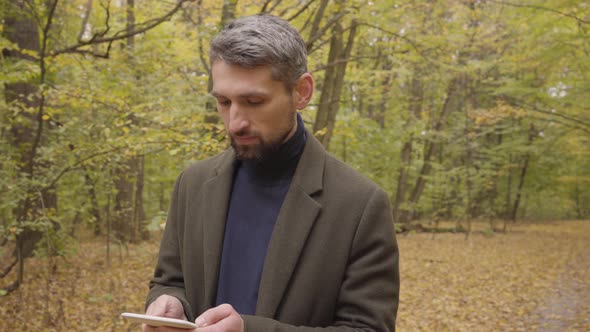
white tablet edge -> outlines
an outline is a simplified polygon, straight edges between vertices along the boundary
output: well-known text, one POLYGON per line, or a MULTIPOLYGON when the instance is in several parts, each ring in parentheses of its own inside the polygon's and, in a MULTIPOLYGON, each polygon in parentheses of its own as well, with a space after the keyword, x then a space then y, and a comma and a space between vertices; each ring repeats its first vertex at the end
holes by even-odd
POLYGON ((130 313, 125 312, 120 315, 127 319, 134 321, 143 323, 150 326, 167 326, 186 329, 193 329, 197 328, 196 324, 185 320, 163 317, 147 315, 142 314, 130 313))

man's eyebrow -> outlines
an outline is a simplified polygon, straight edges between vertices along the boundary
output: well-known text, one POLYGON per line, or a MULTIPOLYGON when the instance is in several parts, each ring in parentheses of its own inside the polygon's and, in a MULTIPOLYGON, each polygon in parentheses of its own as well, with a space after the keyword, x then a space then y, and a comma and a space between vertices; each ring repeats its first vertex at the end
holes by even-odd
MULTIPOLYGON (((267 97, 271 94, 266 92, 260 91, 252 91, 250 92, 246 92, 238 95, 239 98, 260 97, 267 97)), ((210 95, 216 98, 222 97, 223 98, 227 98, 227 97, 215 91, 210 91, 210 95)))
POLYGON ((255 97, 266 97, 270 95, 270 94, 265 92, 259 91, 254 91, 252 92, 243 93, 238 96, 242 98, 255 97))
POLYGON ((211 91, 209 94, 212 96, 217 98, 218 97, 222 97, 221 95, 214 91, 211 91))

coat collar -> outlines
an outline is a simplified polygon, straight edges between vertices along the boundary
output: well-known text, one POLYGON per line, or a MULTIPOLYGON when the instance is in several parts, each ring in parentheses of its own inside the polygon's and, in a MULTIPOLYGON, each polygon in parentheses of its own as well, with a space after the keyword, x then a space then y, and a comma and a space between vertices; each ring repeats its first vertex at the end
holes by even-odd
MULTIPOLYGON (((326 156, 323 146, 315 139, 310 131, 306 129, 307 141, 274 227, 267 252, 260 282, 256 313, 258 316, 274 317, 276 313, 310 231, 321 208, 320 204, 312 196, 323 189, 323 176, 326 156)), ((222 253, 224 232, 233 178, 236 163, 235 154, 231 149, 222 154, 211 178, 203 184, 203 235, 205 271, 205 298, 208 304, 214 305, 220 262, 222 253)))
MULTIPOLYGON (((307 140, 303 152, 292 180, 292 184, 297 184, 303 190, 310 195, 322 190, 323 186, 323 173, 325 161, 325 150, 321 143, 317 140, 309 130, 305 128, 307 140)), ((227 149, 220 157, 214 169, 213 177, 220 176, 224 177, 229 176, 233 181, 233 174, 235 170, 236 162, 236 156, 233 149, 227 149)))
POLYGON ((202 193, 202 204, 196 207, 200 209, 199 214, 202 221, 203 232, 202 233, 204 272, 204 281, 205 285, 204 294, 206 306, 211 307, 214 305, 217 287, 217 283, 223 243, 225 223, 229 206, 229 202, 235 166, 235 153, 230 149, 220 155, 219 162, 213 170, 210 178, 203 184, 202 193))
POLYGON ((274 318, 281 302, 287 291, 287 287, 313 225, 322 206, 312 196, 322 190, 325 159, 325 153, 321 144, 307 130, 307 142, 275 224, 268 248, 260 282, 256 311, 256 315, 265 317, 274 318))

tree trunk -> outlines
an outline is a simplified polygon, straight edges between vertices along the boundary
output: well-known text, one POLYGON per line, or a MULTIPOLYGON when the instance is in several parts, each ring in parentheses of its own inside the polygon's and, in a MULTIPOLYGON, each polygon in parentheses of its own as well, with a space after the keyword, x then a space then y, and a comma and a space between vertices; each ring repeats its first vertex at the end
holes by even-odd
POLYGON ((127 6, 126 10, 127 16, 126 27, 127 31, 130 35, 127 38, 127 47, 130 57, 133 57, 134 50, 135 44, 135 35, 131 35, 132 32, 135 25, 135 0, 127 0, 127 6))
MULTIPOLYGON (((393 214, 395 222, 402 221, 400 218, 401 207, 404 202, 407 195, 409 174, 408 171, 411 165, 413 142, 413 135, 410 133, 408 140, 403 145, 401 152, 401 163, 398 177, 398 181, 395 199, 393 205, 393 214)), ((421 80, 418 78, 420 72, 416 71, 410 85, 410 101, 408 109, 408 118, 405 125, 406 131, 418 119, 422 111, 423 95, 423 86, 421 80)))
MULTIPOLYGON (((423 165, 408 200, 408 204, 411 206, 410 210, 402 210, 400 217, 400 222, 406 223, 412 220, 415 215, 415 206, 418 202, 425 187, 427 177, 430 173, 432 169, 431 161, 432 157, 436 155, 441 147, 443 143, 432 140, 427 142, 424 150, 423 165)), ((456 111, 460 109, 460 105, 462 89, 466 84, 464 76, 460 76, 453 79, 449 84, 445 101, 439 117, 431 129, 434 132, 440 132, 445 126, 449 115, 452 111, 456 111)))
POLYGON ((328 62, 328 66, 324 80, 318 109, 313 129, 314 134, 327 150, 332 136, 337 114, 339 110, 341 94, 347 65, 353 46, 357 27, 357 21, 352 21, 350 30, 346 47, 343 46, 343 29, 339 22, 335 23, 333 27, 328 62))
MULTIPOLYGON (((575 191, 576 211, 576 215, 579 220, 583 220, 588 218, 590 210, 590 204, 587 203, 587 196, 584 191, 584 187, 580 187, 581 180, 576 179, 575 186, 575 191)), ((578 176, 576 170, 576 177, 578 176)))
MULTIPOLYGON (((49 166, 45 163, 39 163, 37 159, 38 150, 45 142, 44 98, 39 90, 39 84, 44 84, 46 71, 43 50, 39 32, 39 28, 29 14, 24 11, 22 1, 15 1, 6 3, 7 11, 4 16, 4 36, 19 47, 19 50, 6 50, 2 51, 4 57, 37 62, 40 70, 38 82, 24 81, 4 84, 4 96, 7 106, 13 110, 14 117, 11 121, 11 127, 9 140, 16 151, 20 154, 19 161, 20 173, 30 181, 35 179, 49 166), (39 55, 38 60, 19 51, 25 50, 39 55)), ((18 260, 18 268, 17 281, 7 289, 13 290, 22 284, 24 272, 24 260, 32 255, 37 243, 42 237, 42 232, 23 226, 24 221, 34 221, 44 214, 45 210, 55 210, 57 206, 57 198, 54 188, 35 187, 31 185, 25 189, 25 193, 18 203, 12 215, 23 229, 16 237, 16 247, 14 254, 18 260)), ((46 25, 50 27, 56 4, 51 4, 46 25)), ((44 33, 43 43, 47 37, 44 33)))
POLYGON ((320 37, 318 36, 320 24, 324 15, 325 10, 328 4, 329 0, 321 0, 321 2, 314 18, 307 42, 306 43, 307 52, 311 54, 315 41, 320 37))
POLYGON ((470 133, 470 121, 468 113, 465 107, 464 132, 463 136, 464 150, 465 155, 464 159, 466 195, 466 199, 464 217, 467 224, 467 227, 465 235, 465 239, 467 240, 471 232, 472 224, 472 206, 473 202, 472 191, 472 182, 471 169, 473 166, 473 162, 472 158, 473 152, 471 145, 468 138, 470 133))
MULTIPOLYGON (((505 199, 505 203, 503 217, 506 220, 508 220, 510 216, 512 197, 512 166, 509 166, 507 172, 507 181, 506 185, 507 187, 505 199)), ((512 159, 512 155, 509 155, 508 160, 508 165, 511 165, 513 161, 512 159)))
POLYGON ((402 148, 401 153, 401 163, 399 173, 395 199, 393 205, 393 214, 395 222, 406 222, 406 220, 401 220, 401 215, 402 205, 404 202, 407 194, 408 188, 408 183, 409 175, 408 171, 411 164, 412 149, 413 139, 411 135, 406 143, 405 142, 402 148))
MULTIPOLYGON (((110 210, 111 212, 111 192, 110 188, 109 188, 107 196, 107 204, 105 208, 106 210, 105 214, 106 216, 106 265, 108 269, 110 266, 110 254, 111 232, 111 225, 112 227, 111 215, 110 210)), ((111 175, 112 177, 112 173, 111 171, 111 175)))
MULTIPOLYGON (((236 7, 239 0, 224 0, 222 9, 221 18, 219 25, 219 29, 221 30, 230 22, 235 19, 236 15, 236 7)), ((205 122, 210 123, 219 123, 219 118, 216 112, 216 104, 212 98, 208 98, 205 107, 210 113, 205 116, 205 122)), ((210 93, 213 87, 213 83, 211 73, 209 73, 207 91, 210 93)))
MULTIPOLYGON (((378 122, 381 128, 385 128, 385 115, 387 112, 387 103, 390 98, 391 84, 393 72, 393 63, 386 58, 383 62, 382 67, 381 66, 382 71, 387 73, 381 84, 382 89, 379 107, 378 111, 373 115, 373 119, 378 122)), ((413 111, 413 113, 420 112, 420 105, 418 105, 418 109, 413 111)), ((420 97, 420 103, 421 101, 421 95, 420 97)))
MULTIPOLYGON (((327 132, 328 122, 328 117, 330 105, 333 101, 333 85, 335 81, 336 73, 336 65, 331 65, 326 68, 324 78, 322 83, 320 99, 313 128, 314 135, 323 143, 323 138, 327 132)), ((341 34, 336 33, 334 30, 331 38, 330 50, 328 58, 328 64, 334 63, 338 58, 342 48, 342 43, 341 34)))
MULTIPOLYGON (((138 160, 136 156, 130 157, 115 169, 114 182, 117 193, 115 197, 114 212, 112 230, 116 238, 123 243, 127 243, 128 241, 137 242, 136 229, 134 222, 134 213, 135 209, 134 204, 134 198, 135 178, 138 172, 138 160)), ((134 0, 127 0, 127 32, 131 33, 135 24, 135 4, 134 0)), ((133 66, 135 41, 135 35, 130 35, 126 41, 127 43, 126 48, 130 62, 130 66, 133 66)), ((132 124, 136 124, 136 121, 132 118, 132 124)))
POLYGON ((134 179, 137 173, 137 157, 130 157, 125 163, 117 168, 113 179, 116 191, 114 206, 114 212, 112 226, 113 235, 120 241, 124 243, 129 241, 136 242, 135 228, 133 224, 134 198, 134 190, 135 186, 134 179))
POLYGON ((528 154, 524 156, 524 161, 522 166, 520 172, 519 180, 514 202, 510 214, 510 220, 514 223, 516 222, 518 210, 521 201, 522 191, 521 191, 524 185, 524 181, 528 167, 529 161, 529 156, 528 154))
MULTIPOLYGON (((366 115, 368 118, 376 120, 377 116, 376 105, 370 97, 367 104, 366 115)), ((377 50, 376 60, 374 65, 371 69, 374 71, 378 71, 381 68, 381 61, 387 61, 387 57, 382 55, 382 51, 379 47, 377 50)), ((380 84, 379 80, 374 80, 369 83, 370 91, 378 91, 380 84)), ((359 110, 362 114, 364 110, 360 106, 359 110)), ((357 63, 357 67, 359 66, 357 63)))
MULTIPOLYGON (((524 160, 519 179, 516 195, 511 214, 511 220, 514 224, 516 222, 519 205, 521 201, 522 192, 526 175, 529 165, 530 153, 525 153, 524 160)), ((531 124, 529 129, 528 138, 528 146, 531 146, 536 134, 536 130, 533 124, 531 124)))
POLYGON ((84 166, 85 176, 85 183, 88 188, 88 194, 90 198, 91 203, 91 207, 90 212, 94 220, 94 233, 96 237, 102 234, 102 221, 100 213, 100 208, 97 197, 96 192, 95 183, 90 176, 88 169, 84 166))
POLYGON ((134 208, 134 216, 136 228, 136 232, 139 236, 141 240, 145 240, 149 239, 149 233, 146 227, 146 219, 143 204, 144 178, 145 163, 145 159, 142 154, 138 159, 138 167, 136 179, 135 201, 134 208))

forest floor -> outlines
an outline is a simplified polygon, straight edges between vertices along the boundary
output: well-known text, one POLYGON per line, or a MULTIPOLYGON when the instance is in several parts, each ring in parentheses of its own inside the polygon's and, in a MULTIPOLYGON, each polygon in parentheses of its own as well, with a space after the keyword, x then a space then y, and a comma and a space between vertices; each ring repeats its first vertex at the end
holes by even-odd
MULTIPOLYGON (((485 224, 476 224, 475 231, 466 239, 464 234, 437 234, 415 233, 397 235, 400 249, 401 293, 397 324, 399 331, 590 331, 590 221, 564 221, 560 222, 518 224, 510 227, 507 234, 488 232, 485 224)), ((106 248, 104 240, 80 240, 74 251, 64 258, 33 258, 26 262, 24 283, 17 291, 0 297, 0 331, 140 331, 138 325, 125 322, 120 316, 120 312, 142 312, 149 279, 154 266, 160 238, 155 235, 151 241, 127 247, 111 246, 110 264, 106 265, 106 248)), ((0 281, 13 280, 13 275, 0 281)))

